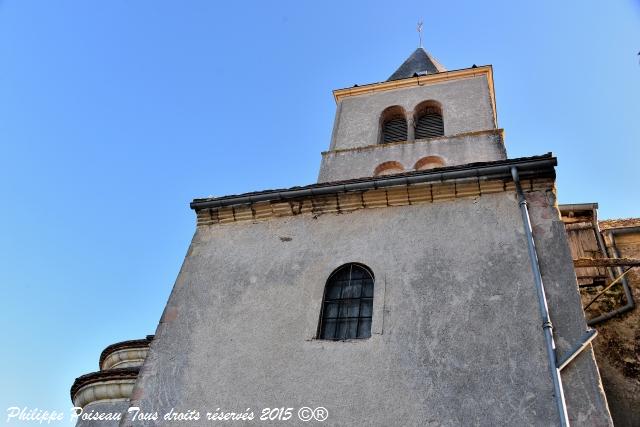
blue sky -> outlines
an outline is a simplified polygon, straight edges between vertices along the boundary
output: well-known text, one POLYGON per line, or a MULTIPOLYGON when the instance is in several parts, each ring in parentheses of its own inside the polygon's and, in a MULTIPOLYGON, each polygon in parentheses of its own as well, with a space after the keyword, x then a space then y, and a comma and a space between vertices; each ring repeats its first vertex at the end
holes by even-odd
POLYGON ((640 216, 638 166, 640 123, 640 4, 631 1, 611 2, 435 2, 341 1, 239 2, 134 0, 86 1, 0 0, 0 281, 3 303, 0 312, 0 415, 4 423, 7 407, 16 405, 70 411, 69 388, 76 376, 96 370, 99 354, 107 344, 153 333, 194 231, 194 216, 188 205, 192 198, 314 183, 322 151, 328 147, 334 112, 333 89, 385 80, 417 46, 416 21, 424 19, 424 46, 450 70, 491 63, 494 67, 499 123, 505 129, 508 154, 513 158, 551 152, 558 156, 558 193, 561 203, 599 202, 602 218, 640 216))

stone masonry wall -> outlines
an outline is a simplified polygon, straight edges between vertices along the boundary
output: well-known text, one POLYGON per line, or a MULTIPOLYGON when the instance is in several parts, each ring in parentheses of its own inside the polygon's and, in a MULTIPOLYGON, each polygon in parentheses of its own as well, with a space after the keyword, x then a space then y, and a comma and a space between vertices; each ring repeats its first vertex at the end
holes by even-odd
MULTIPOLYGON (((146 411, 199 410, 254 411, 258 417, 263 407, 326 406, 330 415, 325 425, 558 425, 532 275, 518 206, 513 193, 500 193, 452 201, 317 215, 312 213, 238 223, 199 225, 134 389, 131 402, 146 411), (333 270, 348 262, 360 262, 371 268, 375 276, 373 323, 371 339, 334 342, 315 339, 325 282, 333 270)), ((538 250, 560 354, 569 349, 586 329, 566 239, 551 190, 528 193, 538 250)), ((576 426, 611 426, 591 349, 587 350, 562 372, 570 416, 576 426)), ((120 425, 162 425, 162 422, 129 422, 120 425)))

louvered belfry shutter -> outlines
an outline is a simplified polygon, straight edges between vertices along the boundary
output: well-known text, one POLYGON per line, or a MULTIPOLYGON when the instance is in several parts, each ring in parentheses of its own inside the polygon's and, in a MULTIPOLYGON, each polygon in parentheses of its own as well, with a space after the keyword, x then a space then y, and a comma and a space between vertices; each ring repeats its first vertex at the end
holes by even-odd
POLYGON ((444 130, 442 117, 440 113, 436 111, 426 111, 418 120, 416 125, 415 134, 416 139, 432 138, 444 135, 444 130))
POLYGON ((407 123, 405 118, 395 118, 385 122, 383 128, 383 143, 387 143, 403 141, 407 141, 407 123))

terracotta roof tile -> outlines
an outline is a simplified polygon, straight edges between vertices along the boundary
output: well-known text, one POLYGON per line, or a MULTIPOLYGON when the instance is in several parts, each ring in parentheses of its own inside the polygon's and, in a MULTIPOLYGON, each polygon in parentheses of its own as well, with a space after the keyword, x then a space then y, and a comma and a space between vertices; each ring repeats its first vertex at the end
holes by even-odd
POLYGON ((599 225, 601 230, 610 229, 640 226, 640 218, 625 218, 623 219, 613 219, 603 220, 599 221, 599 225))

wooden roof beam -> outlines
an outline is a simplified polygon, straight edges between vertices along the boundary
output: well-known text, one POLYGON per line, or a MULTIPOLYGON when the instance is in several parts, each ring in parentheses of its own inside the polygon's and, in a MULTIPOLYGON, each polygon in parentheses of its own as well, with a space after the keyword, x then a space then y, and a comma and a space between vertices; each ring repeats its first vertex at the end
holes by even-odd
POLYGON ((589 267, 623 267, 621 266, 635 267, 640 266, 640 259, 634 258, 580 258, 574 260, 574 267, 578 268, 589 267))

